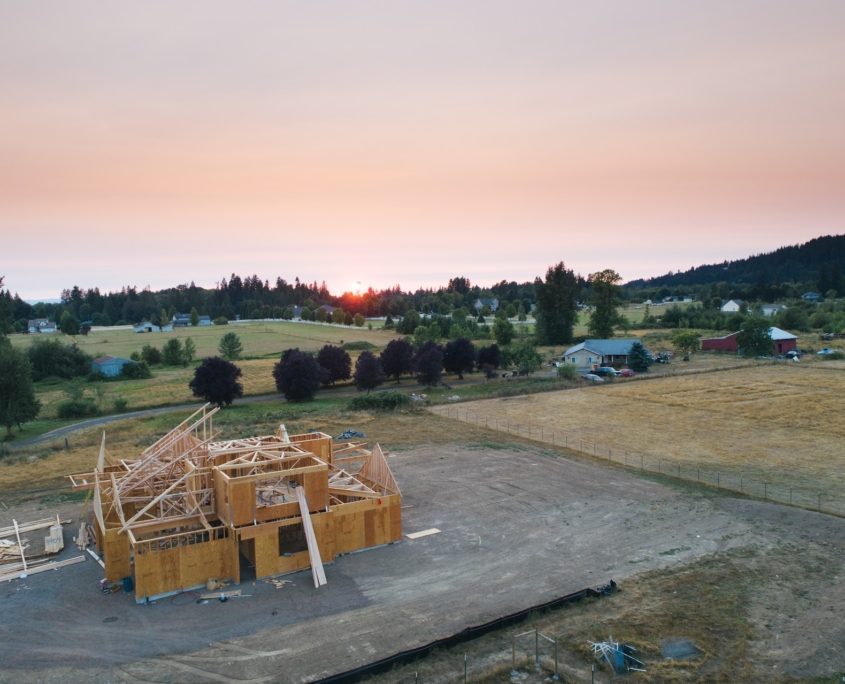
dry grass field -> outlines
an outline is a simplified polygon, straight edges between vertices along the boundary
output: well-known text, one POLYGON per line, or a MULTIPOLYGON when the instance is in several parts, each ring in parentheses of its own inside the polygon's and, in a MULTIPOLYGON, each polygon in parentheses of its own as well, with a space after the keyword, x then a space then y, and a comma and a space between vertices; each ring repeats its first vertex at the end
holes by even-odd
MULTIPOLYGON (((323 345, 355 341, 367 341, 377 346, 384 346, 397 335, 393 332, 374 329, 301 323, 268 321, 238 323, 225 326, 215 326, 179 328, 169 333, 134 333, 132 329, 98 329, 85 336, 80 335, 72 338, 82 349, 96 358, 107 354, 128 358, 132 351, 139 351, 143 345, 149 344, 161 348, 172 336, 183 340, 190 337, 196 345, 198 358, 217 354, 217 345, 224 334, 234 331, 239 335, 244 348, 243 356, 250 357, 280 354, 283 350, 294 347, 307 351, 318 351, 323 345)), ((15 345, 28 346, 38 335, 12 335, 10 338, 15 345)), ((49 337, 69 341, 62 334, 49 337)))
POLYGON ((618 382, 601 386, 463 404, 461 408, 502 425, 519 425, 524 435, 529 425, 537 436, 554 432, 558 442, 577 446, 598 443, 598 450, 612 448, 618 457, 627 452, 636 463, 641 455, 652 461, 661 460, 682 464, 688 471, 698 466, 726 474, 739 473, 757 480, 839 494, 845 484, 842 447, 845 434, 843 381, 845 373, 842 362, 819 362, 805 365, 770 364, 728 371, 667 377, 638 382, 618 382))

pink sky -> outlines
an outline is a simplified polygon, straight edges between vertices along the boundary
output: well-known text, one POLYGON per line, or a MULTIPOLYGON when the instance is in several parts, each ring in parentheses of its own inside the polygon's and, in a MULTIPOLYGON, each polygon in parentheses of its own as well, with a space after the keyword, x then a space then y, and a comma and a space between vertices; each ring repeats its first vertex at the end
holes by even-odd
POLYGON ((366 286, 436 286, 459 274, 481 284, 532 278, 560 259, 582 274, 613 267, 628 280, 766 251, 845 229, 845 3, 830 2, 499 2, 164 3, 5 3, 0 12, 0 276, 25 299, 56 298, 63 287, 169 286, 192 280, 207 287, 231 273, 325 281, 337 293, 360 281, 366 286))

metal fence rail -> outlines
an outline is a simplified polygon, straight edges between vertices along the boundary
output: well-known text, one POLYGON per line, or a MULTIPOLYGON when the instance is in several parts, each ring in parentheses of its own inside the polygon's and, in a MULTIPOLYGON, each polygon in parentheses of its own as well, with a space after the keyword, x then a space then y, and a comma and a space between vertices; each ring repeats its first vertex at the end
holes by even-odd
POLYGON ((602 443, 560 431, 551 431, 524 423, 500 420, 460 406, 439 405, 428 408, 434 414, 521 436, 533 440, 602 458, 635 470, 660 474, 679 479, 699 483, 756 498, 839 516, 845 516, 845 497, 827 491, 763 479, 736 471, 719 470, 708 464, 686 463, 645 454, 634 448, 616 443, 602 443))

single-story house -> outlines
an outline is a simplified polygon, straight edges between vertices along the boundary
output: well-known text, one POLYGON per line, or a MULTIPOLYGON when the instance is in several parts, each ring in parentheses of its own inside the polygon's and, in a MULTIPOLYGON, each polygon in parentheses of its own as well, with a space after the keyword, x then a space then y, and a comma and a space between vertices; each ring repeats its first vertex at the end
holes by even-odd
POLYGON ((721 312, 726 313, 735 313, 740 311, 743 301, 741 300, 733 300, 733 299, 724 303, 721 308, 721 312))
POLYGON ((815 292, 811 291, 803 294, 801 297, 803 300, 808 301, 817 302, 820 298, 820 294, 815 292))
POLYGON ((322 309, 328 313, 333 313, 335 309, 336 308, 329 305, 325 305, 325 304, 319 307, 317 307, 322 309))
POLYGON ((133 330, 137 333, 154 332, 173 332, 173 322, 169 323, 164 326, 159 326, 147 321, 145 321, 133 326, 133 330))
MULTIPOLYGON (((191 325, 190 318, 190 314, 175 314, 173 320, 173 327, 188 327, 191 325)), ((211 321, 210 316, 206 315, 200 315, 198 326, 211 326, 211 321)))
POLYGON ((136 362, 128 359, 108 355, 95 359, 92 363, 92 372, 100 372, 107 376, 112 377, 119 376, 122 372, 123 366, 127 364, 132 364, 136 362))
POLYGON ((499 300, 496 298, 479 298, 474 305, 474 307, 478 313, 485 305, 489 306, 492 313, 496 312, 499 306, 499 300))
POLYGON ((57 324, 45 318, 40 318, 28 321, 27 329, 29 333, 53 333, 57 332, 57 324))
POLYGON ((761 312, 763 316, 769 317, 773 316, 780 311, 786 308, 784 305, 779 305, 771 304, 773 305, 764 304, 761 308, 761 312))
MULTIPOLYGON (((791 334, 773 326, 769 331, 773 341, 773 354, 783 354, 797 348, 797 336, 791 334)), ((707 350, 726 351, 738 353, 739 349, 736 338, 740 331, 728 335, 716 338, 705 338, 701 340, 701 346, 702 350, 707 350)))
POLYGON ((590 368, 598 366, 626 365, 631 348, 635 343, 641 343, 641 339, 635 338, 629 339, 589 339, 566 350, 563 355, 564 363, 573 364, 580 368, 590 368))

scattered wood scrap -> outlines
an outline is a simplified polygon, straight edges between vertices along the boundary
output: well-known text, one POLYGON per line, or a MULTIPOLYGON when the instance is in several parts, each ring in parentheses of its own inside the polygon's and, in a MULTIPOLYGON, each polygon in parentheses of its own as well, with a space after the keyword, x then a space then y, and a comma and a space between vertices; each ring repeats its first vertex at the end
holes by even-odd
POLYGON ((290 580, 276 579, 266 579, 265 583, 274 585, 276 589, 282 589, 286 585, 290 584, 290 585, 295 587, 297 585, 290 580))
POLYGON ((235 590, 230 592, 219 592, 203 594, 200 595, 199 600, 206 600, 219 599, 224 596, 228 598, 228 597, 232 597, 241 596, 243 590, 235 590))

